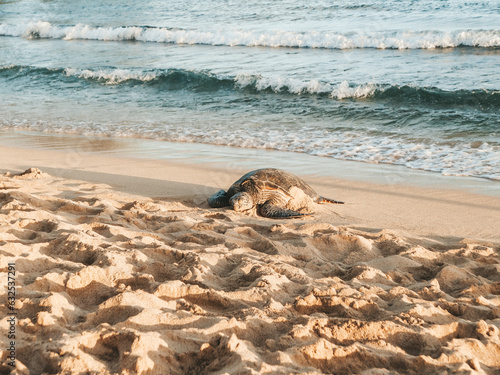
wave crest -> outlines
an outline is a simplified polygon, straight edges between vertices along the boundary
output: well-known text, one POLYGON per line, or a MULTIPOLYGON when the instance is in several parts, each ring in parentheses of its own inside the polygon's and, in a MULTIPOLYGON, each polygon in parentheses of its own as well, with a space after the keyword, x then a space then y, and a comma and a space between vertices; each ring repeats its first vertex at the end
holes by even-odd
POLYGON ((32 78, 47 79, 54 75, 72 80, 76 79, 103 85, 141 85, 148 86, 161 90, 184 90, 198 92, 212 92, 222 90, 246 92, 254 95, 265 94, 307 95, 336 100, 365 100, 416 105, 437 106, 467 106, 485 110, 500 108, 500 91, 480 89, 447 91, 435 87, 370 83, 355 84, 344 81, 334 83, 315 80, 302 80, 286 77, 267 77, 259 75, 245 74, 239 74, 233 77, 229 76, 221 76, 208 71, 195 71, 179 69, 153 70, 148 71, 124 69, 103 69, 99 70, 66 68, 51 68, 20 66, 13 65, 0 67, 0 77, 21 77, 28 76, 32 78))
POLYGON ((0 36, 11 36, 32 39, 42 38, 71 40, 78 39, 109 41, 134 41, 178 44, 265 47, 317 48, 330 49, 349 49, 366 48, 389 49, 426 49, 467 47, 500 48, 500 30, 459 30, 448 32, 430 30, 426 31, 386 31, 341 33, 274 31, 263 32, 219 29, 213 30, 192 30, 161 27, 137 26, 110 27, 83 25, 66 26, 56 25, 43 21, 38 21, 20 25, 0 24, 0 36))

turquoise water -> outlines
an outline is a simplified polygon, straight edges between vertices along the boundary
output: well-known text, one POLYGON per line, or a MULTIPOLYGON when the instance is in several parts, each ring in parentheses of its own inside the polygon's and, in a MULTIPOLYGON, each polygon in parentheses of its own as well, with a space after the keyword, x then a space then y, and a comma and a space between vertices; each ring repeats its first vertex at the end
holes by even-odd
POLYGON ((392 164, 449 175, 482 177, 500 181, 500 5, 497 0, 468 3, 461 1, 272 1, 234 1, 174 2, 147 1, 127 4, 123 1, 28 1, 0 2, 0 129, 115 137, 144 138, 282 150, 347 160, 392 164))

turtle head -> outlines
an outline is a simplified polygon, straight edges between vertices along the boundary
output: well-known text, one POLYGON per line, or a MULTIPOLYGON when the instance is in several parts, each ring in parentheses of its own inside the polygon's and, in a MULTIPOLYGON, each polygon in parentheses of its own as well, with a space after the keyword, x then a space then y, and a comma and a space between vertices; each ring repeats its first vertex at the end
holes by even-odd
POLYGON ((251 195, 246 192, 240 192, 231 197, 230 202, 230 203, 234 210, 239 212, 244 211, 251 209, 254 205, 251 195))

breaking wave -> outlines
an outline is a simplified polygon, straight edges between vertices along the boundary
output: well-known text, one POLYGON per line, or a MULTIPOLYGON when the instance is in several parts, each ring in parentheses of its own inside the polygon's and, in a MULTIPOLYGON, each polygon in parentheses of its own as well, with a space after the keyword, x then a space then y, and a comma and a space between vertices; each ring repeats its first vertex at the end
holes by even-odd
POLYGON ((265 77, 260 75, 240 74, 233 76, 221 76, 208 71, 196 71, 179 69, 149 70, 116 69, 112 68, 98 70, 66 68, 51 68, 23 66, 10 66, 0 67, 0 77, 5 77, 13 79, 29 76, 32 82, 38 80, 42 81, 60 78, 72 81, 76 80, 103 85, 141 85, 148 86, 161 90, 184 90, 198 92, 212 92, 221 90, 240 91, 252 94, 271 94, 308 95, 339 100, 362 100, 385 101, 406 104, 436 106, 467 106, 484 110, 496 109, 500 108, 500 91, 481 89, 447 91, 434 87, 424 87, 408 85, 397 85, 374 83, 355 84, 344 81, 333 83, 314 80, 305 81, 297 79, 284 77, 265 77))
POLYGON ((459 30, 448 32, 431 30, 425 31, 380 31, 343 33, 274 31, 261 32, 225 29, 203 30, 184 29, 163 27, 137 26, 110 27, 85 25, 81 24, 68 26, 56 25, 43 21, 37 21, 24 24, 0 24, 0 36, 9 36, 36 39, 42 38, 72 40, 80 39, 106 41, 134 41, 179 44, 263 47, 276 47, 342 49, 374 48, 379 49, 428 49, 466 47, 500 48, 500 30, 459 30))

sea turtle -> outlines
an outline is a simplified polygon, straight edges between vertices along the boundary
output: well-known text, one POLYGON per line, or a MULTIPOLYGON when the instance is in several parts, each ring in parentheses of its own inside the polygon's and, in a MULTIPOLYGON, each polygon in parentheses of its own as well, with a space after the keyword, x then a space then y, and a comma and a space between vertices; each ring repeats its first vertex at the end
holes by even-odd
POLYGON ((211 207, 216 208, 228 206, 232 206, 235 211, 245 211, 257 207, 262 216, 270 218, 288 218, 297 217, 310 214, 314 212, 314 203, 331 203, 342 204, 344 203, 319 196, 309 185, 295 175, 279 169, 267 168, 265 169, 260 169, 249 172, 236 181, 227 191, 221 190, 209 198, 208 202, 211 207))

